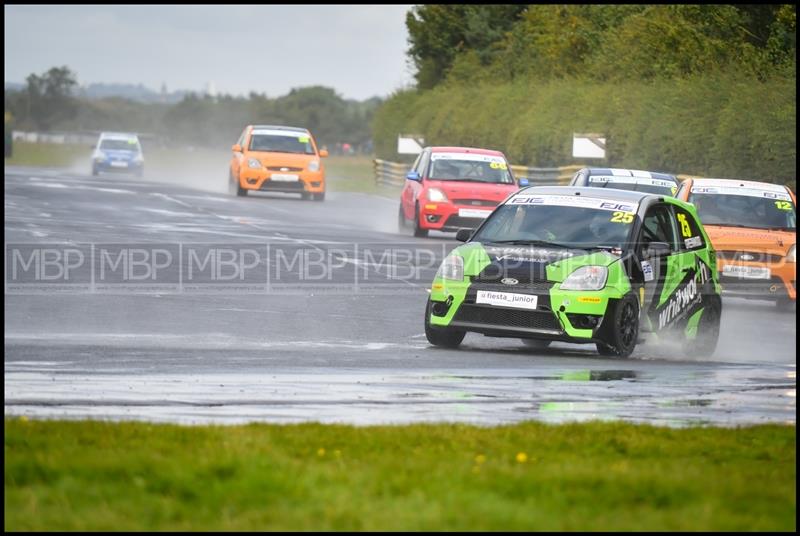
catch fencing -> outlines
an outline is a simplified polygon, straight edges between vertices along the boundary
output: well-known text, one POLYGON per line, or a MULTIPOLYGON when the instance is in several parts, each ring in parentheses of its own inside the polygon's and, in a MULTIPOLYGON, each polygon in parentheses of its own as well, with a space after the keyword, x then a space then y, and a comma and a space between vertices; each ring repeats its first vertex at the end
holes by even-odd
MULTIPOLYGON (((526 178, 531 185, 567 185, 574 175, 584 165, 570 165, 558 167, 546 168, 534 167, 519 165, 510 165, 512 172, 517 179, 526 178)), ((379 185, 401 187, 406 179, 406 175, 411 168, 411 164, 393 162, 379 159, 374 159, 375 182, 379 185)))

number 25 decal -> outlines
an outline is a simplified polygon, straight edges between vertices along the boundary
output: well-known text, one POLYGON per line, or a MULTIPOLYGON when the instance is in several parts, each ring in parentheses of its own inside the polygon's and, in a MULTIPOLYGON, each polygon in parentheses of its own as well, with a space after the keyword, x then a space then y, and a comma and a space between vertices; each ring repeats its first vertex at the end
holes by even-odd
POLYGON ((610 222, 623 223, 627 224, 633 221, 634 214, 626 212, 618 211, 614 211, 610 220, 610 222))
POLYGON ((791 210, 791 203, 787 201, 775 201, 775 204, 778 209, 787 211, 791 210))
POLYGON ((681 227, 681 232, 684 237, 691 237, 691 230, 685 214, 680 213, 676 215, 681 227))

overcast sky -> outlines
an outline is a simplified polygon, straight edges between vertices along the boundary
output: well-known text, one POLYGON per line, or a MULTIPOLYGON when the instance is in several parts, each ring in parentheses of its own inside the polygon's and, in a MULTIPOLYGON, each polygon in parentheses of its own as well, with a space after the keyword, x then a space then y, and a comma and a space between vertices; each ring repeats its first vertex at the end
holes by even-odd
POLYGON ((5 57, 4 74, 6 82, 23 82, 30 73, 43 73, 51 67, 66 65, 76 72, 81 86, 93 82, 142 84, 158 91, 165 82, 169 91, 184 89, 202 91, 212 82, 218 93, 245 95, 251 91, 264 92, 270 97, 284 95, 293 87, 323 85, 334 88, 342 97, 362 100, 374 96, 385 96, 411 82, 414 76, 404 51, 408 48, 405 15, 411 5, 269 5, 265 6, 243 5, 219 6, 206 5, 126 6, 101 5, 67 6, 5 5, 5 57))

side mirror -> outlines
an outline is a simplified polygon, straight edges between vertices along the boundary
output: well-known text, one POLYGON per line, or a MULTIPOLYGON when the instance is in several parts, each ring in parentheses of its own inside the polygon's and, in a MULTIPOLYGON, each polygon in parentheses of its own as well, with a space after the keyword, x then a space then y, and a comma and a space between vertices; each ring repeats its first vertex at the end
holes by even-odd
POLYGON ((238 144, 236 144, 232 146, 232 151, 237 152, 242 152, 242 146, 238 144))
POLYGON ((519 188, 520 187, 526 187, 530 184, 528 179, 526 178, 520 178, 518 181, 519 188))
POLYGON ((322 157, 328 157, 329 153, 326 149, 323 149, 319 151, 319 156, 322 157))
POLYGON ((668 243, 662 242, 652 242, 644 249, 643 254, 645 258, 650 258, 663 256, 669 254, 671 249, 668 243))
POLYGON ((407 173, 406 178, 406 179, 414 181, 421 182, 421 178, 419 174, 415 171, 411 171, 407 173))
POLYGON ((473 229, 464 228, 457 230, 456 236, 456 240, 462 242, 467 242, 471 237, 473 233, 473 229))

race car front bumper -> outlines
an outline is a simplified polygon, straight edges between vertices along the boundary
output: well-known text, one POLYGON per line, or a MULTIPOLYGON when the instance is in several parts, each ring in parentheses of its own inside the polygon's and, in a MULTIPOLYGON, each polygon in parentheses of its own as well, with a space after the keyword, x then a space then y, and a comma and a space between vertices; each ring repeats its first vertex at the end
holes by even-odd
POLYGON ((484 206, 461 205, 450 203, 437 203, 429 202, 420 205, 420 225, 422 229, 454 232, 462 228, 477 228, 483 221, 496 207, 489 202, 484 206))
POLYGON ((115 161, 103 160, 95 160, 93 164, 94 170, 98 172, 110 172, 133 173, 140 172, 143 168, 143 162, 137 161, 113 160, 115 161))
POLYGON ((738 261, 734 263, 723 260, 718 260, 719 275, 723 296, 727 296, 763 300, 789 299, 796 302, 796 264, 792 262, 763 263, 738 261))
POLYGON ((460 284, 435 280, 431 294, 432 308, 430 325, 457 328, 490 336, 533 338, 581 343, 598 342, 598 333, 601 329, 608 309, 622 295, 614 289, 593 292, 579 291, 561 291, 551 282, 533 283, 515 288, 511 291, 507 285, 481 284, 468 284, 464 289, 460 284), (477 293, 481 291, 502 292, 537 296, 536 309, 526 309, 477 303, 477 293))
POLYGON ((300 193, 304 192, 313 193, 321 193, 325 191, 325 184, 324 173, 321 171, 317 172, 305 171, 290 174, 284 173, 274 173, 264 169, 259 169, 243 168, 240 173, 240 185, 243 189, 252 190, 269 191, 287 193, 300 193), (292 175, 297 177, 293 180, 278 180, 277 177, 273 179, 273 175, 283 176, 292 175))

